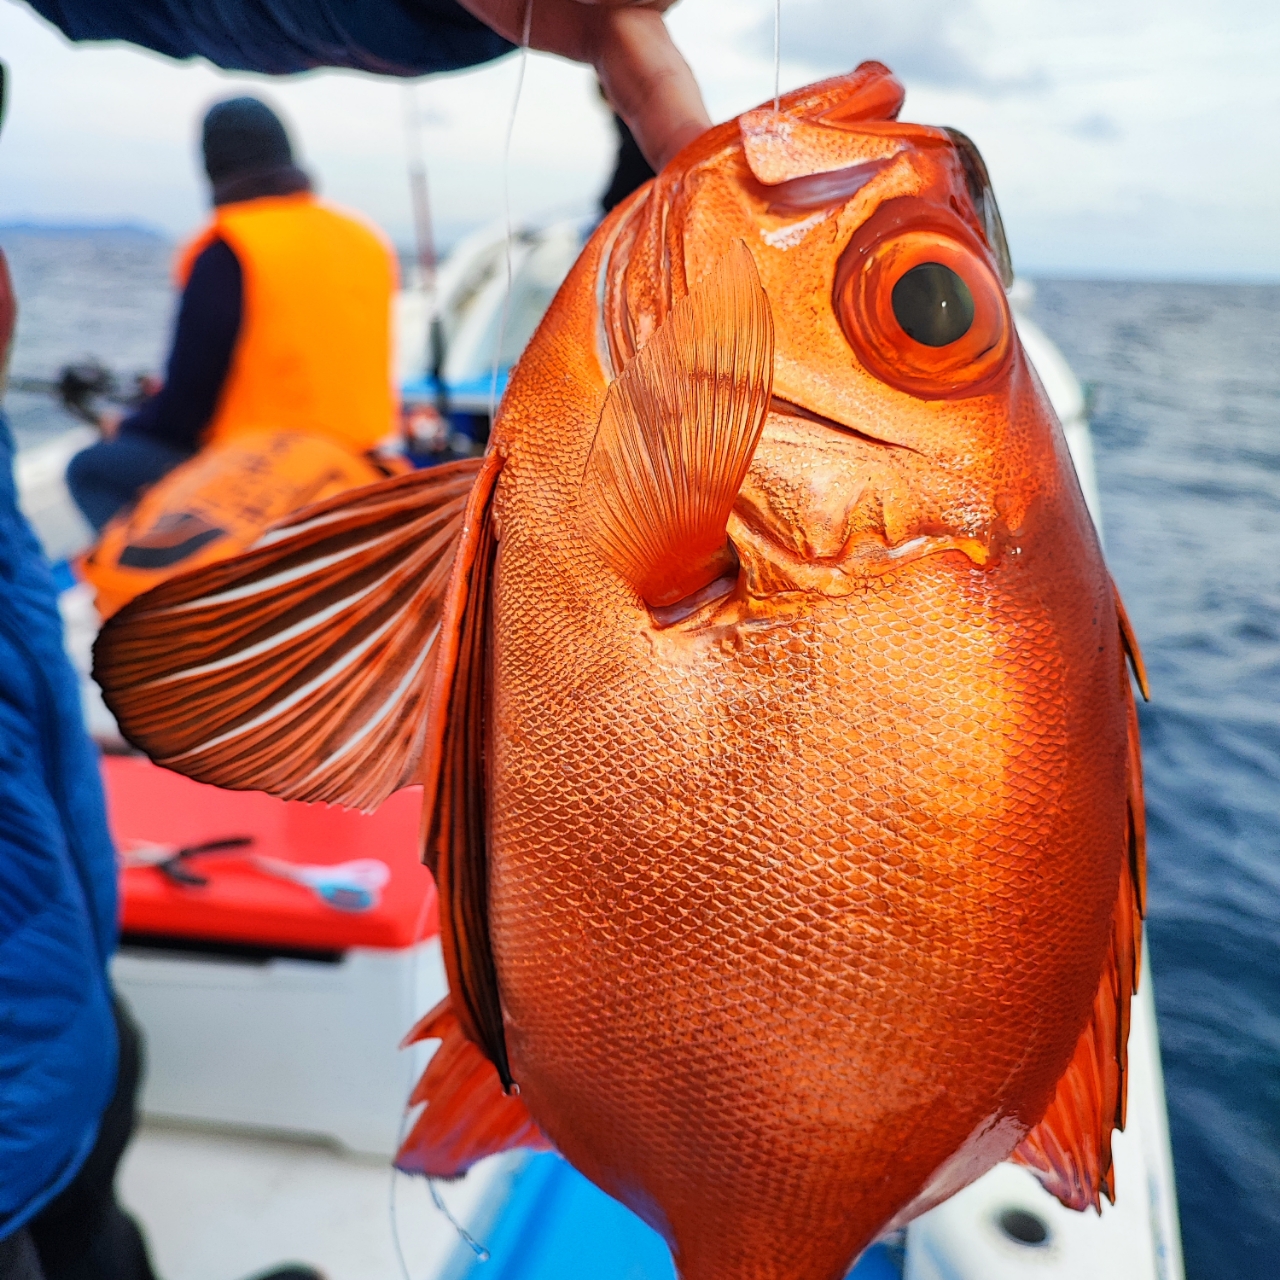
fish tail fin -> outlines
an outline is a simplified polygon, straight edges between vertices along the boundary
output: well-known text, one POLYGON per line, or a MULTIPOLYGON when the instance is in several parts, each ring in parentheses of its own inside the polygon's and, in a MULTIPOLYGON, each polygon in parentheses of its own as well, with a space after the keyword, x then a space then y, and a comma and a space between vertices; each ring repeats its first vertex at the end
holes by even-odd
POLYGON ((607 563, 653 608, 666 608, 686 599, 737 570, 725 528, 758 442, 771 395, 773 364, 773 325, 768 301, 746 243, 738 239, 708 276, 675 305, 666 320, 610 386, 579 492, 587 533, 607 563))
POLYGON ((396 1156, 395 1166, 403 1172, 443 1178, 457 1177, 486 1156, 518 1148, 546 1151, 550 1146, 519 1097, 505 1094, 496 1069, 482 1051, 467 1038, 448 997, 422 1018, 404 1040, 402 1047, 424 1040, 440 1039, 440 1047, 429 1061, 410 1098, 410 1106, 426 1104, 396 1156))
POLYGON ((1125 1127, 1127 1098, 1127 1054, 1131 1001, 1140 979, 1142 923, 1145 912, 1145 826, 1139 731, 1136 707, 1124 662, 1127 657, 1145 692, 1145 681, 1135 641, 1121 610, 1125 649, 1120 675, 1127 707, 1127 804, 1126 845, 1112 925, 1111 943, 1089 1020, 1044 1117, 1015 1150, 1010 1160, 1028 1167, 1061 1203, 1076 1210, 1101 1207, 1101 1196, 1115 1202, 1115 1179, 1112 1155, 1112 1133, 1125 1127))

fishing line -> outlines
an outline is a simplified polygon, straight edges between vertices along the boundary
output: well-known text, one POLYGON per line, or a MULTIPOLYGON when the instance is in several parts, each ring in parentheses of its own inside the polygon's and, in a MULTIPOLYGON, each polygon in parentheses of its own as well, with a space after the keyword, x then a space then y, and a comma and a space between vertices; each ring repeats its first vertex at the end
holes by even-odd
MULTIPOLYGON (((402 1280, 411 1280, 403 1249, 399 1228, 396 1200, 397 1178, 398 1171, 393 1161, 390 1167, 390 1179, 388 1189, 388 1212, 392 1238, 402 1280)), ((399 1128, 397 1139, 397 1151, 402 1146, 407 1125, 408 1109, 408 1098, 399 1128)))
MULTIPOLYGON (((438 1179, 428 1176, 426 1180, 431 1198, 436 1208, 453 1228, 458 1237, 469 1247, 478 1262, 485 1263, 490 1260, 491 1254, 487 1247, 478 1241, 457 1219, 445 1203, 439 1191, 438 1179)), ((389 1186, 388 1209, 393 1241, 402 1280, 411 1280, 400 1236, 396 1201, 397 1175, 398 1171, 393 1163, 391 1170, 391 1180, 389 1186)), ((407 1097, 397 1136, 397 1150, 403 1146, 408 1125, 409 1106, 407 1097)))
MULTIPOLYGON (((427 1176, 426 1180, 431 1198, 436 1208, 453 1228, 458 1237, 469 1247, 478 1262, 484 1263, 490 1260, 490 1251, 464 1228, 444 1202, 438 1187, 438 1179, 427 1176)), ((398 1185, 397 1176, 399 1171, 393 1162, 390 1171, 390 1180, 388 1190, 388 1214, 393 1242, 402 1280, 412 1280, 405 1257, 399 1226, 396 1194, 398 1185)), ((397 1136, 397 1151, 402 1148, 407 1135, 410 1103, 413 1085, 406 1097, 397 1136)))
MULTIPOLYGON (((392 1162, 388 1190, 388 1213, 391 1232, 402 1280, 411 1280, 403 1249, 398 1220, 396 1195, 398 1170, 392 1162)), ((458 1223, 439 1195, 435 1179, 427 1178, 432 1201, 480 1262, 487 1262, 490 1257, 489 1251, 458 1223)), ((433 895, 425 894, 413 931, 411 946, 415 951, 421 942, 436 899, 433 895)), ((407 1136, 412 1094, 416 1084, 416 1078, 411 1084, 403 1104, 396 1145, 397 1152, 401 1149, 407 1136)), ((421 964, 415 959, 412 972, 411 985, 412 1008, 415 1018, 424 1013, 420 996, 421 964)))
POLYGON ((489 401, 489 418, 491 431, 496 414, 497 400, 497 383, 502 349, 508 324, 513 286, 513 268, 512 247, 513 233, 510 191, 510 162, 512 143, 528 58, 533 6, 534 0, 526 0, 516 83, 506 132, 502 166, 504 211, 506 236, 505 245, 506 286, 497 339, 494 350, 489 401))
POLYGON ((436 1207, 453 1227, 461 1239, 468 1245, 477 1260, 482 1263, 489 1261, 491 1256, 489 1250, 475 1239, 455 1218, 444 1202, 440 1194, 437 1179, 428 1178, 428 1185, 432 1199, 436 1207))

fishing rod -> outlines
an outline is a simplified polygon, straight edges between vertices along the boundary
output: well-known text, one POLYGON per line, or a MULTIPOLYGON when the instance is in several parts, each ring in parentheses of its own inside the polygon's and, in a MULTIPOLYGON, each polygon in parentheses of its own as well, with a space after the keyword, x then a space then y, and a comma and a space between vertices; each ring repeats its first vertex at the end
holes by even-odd
POLYGON ((65 410, 81 420, 94 426, 101 425, 102 411, 95 402, 106 401, 127 409, 135 409, 158 390, 158 381, 152 375, 138 374, 129 379, 118 376, 96 359, 89 359, 64 365, 54 378, 11 377, 8 384, 9 391, 52 395, 65 410))
POLYGON ((436 387, 435 409, 440 419, 447 422, 450 410, 448 391, 444 382, 443 369, 446 351, 446 341, 437 292, 438 259, 429 195, 427 171, 422 139, 422 113, 414 83, 405 83, 403 93, 405 140, 417 262, 421 286, 428 297, 431 310, 427 338, 427 366, 436 387))

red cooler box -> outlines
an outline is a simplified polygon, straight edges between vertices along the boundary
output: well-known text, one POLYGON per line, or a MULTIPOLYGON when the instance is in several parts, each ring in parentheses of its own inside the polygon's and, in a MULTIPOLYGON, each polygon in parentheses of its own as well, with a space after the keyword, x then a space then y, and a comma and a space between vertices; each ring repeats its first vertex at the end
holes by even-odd
POLYGON ((333 807, 280 801, 261 793, 230 792, 196 783, 135 757, 106 757, 103 768, 113 831, 123 858, 134 862, 152 846, 177 848, 248 836, 251 846, 182 861, 176 871, 206 878, 206 885, 181 884, 152 865, 127 865, 121 876, 123 946, 114 964, 114 978, 145 1030, 147 1065, 142 1102, 149 1115, 325 1137, 355 1151, 386 1156, 394 1153, 406 1098, 428 1054, 397 1049, 403 1035, 445 992, 434 884, 419 860, 420 795, 416 788, 396 794, 372 817, 333 807), (263 871, 258 857, 310 868, 372 858, 385 864, 390 875, 374 907, 354 911, 328 904, 314 888, 263 871))

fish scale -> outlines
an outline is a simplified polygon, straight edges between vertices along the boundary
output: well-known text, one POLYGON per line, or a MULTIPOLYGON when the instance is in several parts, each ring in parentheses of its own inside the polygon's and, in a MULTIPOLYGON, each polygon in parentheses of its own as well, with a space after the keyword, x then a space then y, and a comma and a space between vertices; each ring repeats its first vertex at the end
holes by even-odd
MULTIPOLYGON (((606 599, 584 617, 572 569, 595 570, 576 549, 572 477, 581 471, 599 410, 589 399, 574 417, 556 411, 557 432, 540 439, 514 431, 523 468, 563 482, 536 485, 537 505, 521 509, 521 471, 501 494, 504 528, 523 531, 503 552, 521 572, 499 572, 495 592, 495 801, 491 861, 492 929, 515 1069, 528 1104, 570 1158, 607 1189, 642 1211, 645 1203, 579 1147, 578 1127, 629 1132, 623 1145, 658 1144, 646 1164, 655 1182, 677 1179, 657 1200, 673 1205, 691 1198, 691 1182, 737 1203, 773 1239, 813 1220, 809 1185, 788 1201, 774 1184, 733 1189, 745 1132, 762 1148, 772 1119, 781 1148, 769 1151, 770 1179, 796 1134, 796 1117, 742 1080, 767 1074, 761 1046, 775 1042, 791 1102, 798 1082, 826 1103, 820 1123, 847 1133, 819 1156, 806 1125, 796 1160, 843 1163, 850 1187, 866 1182, 859 1158, 882 1127, 848 1076, 830 1064, 808 1081, 792 1056, 815 1037, 805 1017, 833 1026, 805 1003, 817 993, 844 1011, 845 1041, 831 1047, 838 1062, 867 1051, 862 1012, 871 1007, 880 1029, 874 1070, 911 1080, 915 1055, 936 1062, 936 1081, 969 1080, 978 1096, 1024 1054, 1022 1011, 1047 1000, 1009 998, 1020 973, 1037 970, 1035 939, 1003 966, 992 963, 986 939, 997 909, 1021 918, 1035 895, 1014 852, 1031 853, 1047 827, 1042 779, 1020 793, 1021 770, 1012 773, 1002 867, 978 859, 976 876, 960 877, 963 843, 990 837, 990 770, 975 764, 973 746, 1010 741, 1002 719, 1008 694, 954 660, 967 646, 985 659, 990 637, 963 608, 943 626, 938 607, 955 591, 949 571, 934 570, 940 592, 869 594, 841 615, 738 636, 731 661, 691 674, 685 652, 670 666, 645 661, 656 646, 628 616, 630 600, 606 599), (839 835, 861 855, 851 878, 844 858, 825 858, 828 908, 871 882, 887 917, 869 947, 841 954, 842 931, 810 919, 812 896, 787 873, 768 881, 800 837, 821 856, 839 835), (930 1027, 929 1009, 959 986, 970 1012, 979 1000, 1007 1024, 980 1057, 949 1058, 930 1027), (568 701, 524 664, 553 645, 584 657, 588 673, 621 666, 639 673, 620 690, 599 689, 597 702, 568 701), (718 1046, 707 1061, 698 1030, 712 1010, 752 1031, 753 1052, 730 1067, 718 1046), (702 1093, 727 1071, 736 1082, 710 1128, 691 1129, 688 1103, 673 1105, 671 1090, 687 1079, 702 1093), (889 678, 848 721, 832 716, 831 693, 858 688, 866 645, 875 645, 889 678), (943 886, 939 910, 922 914, 917 882, 892 864, 919 861, 921 827, 942 823, 929 842, 943 854, 929 870, 943 886), (700 747, 723 701, 784 712, 781 732, 766 733, 760 717, 727 717, 714 776, 700 747), (579 893, 606 866, 619 868, 622 890, 614 905, 629 927, 613 932, 579 893), (733 984, 708 991, 694 976, 716 965, 727 949, 736 961, 733 984), (716 868, 742 860, 755 865, 757 892, 744 896, 716 868), (548 957, 538 940, 546 936, 577 936, 570 977, 563 951, 548 957), (854 799, 833 799, 827 780, 872 779, 854 799), (673 806, 685 820, 665 840, 636 819, 658 826, 673 806), (681 853, 691 819, 699 825, 695 856, 681 853), (565 581, 527 571, 536 553, 565 581), (903 791, 908 776, 946 810, 903 791), (956 945, 959 922, 975 924, 972 946, 956 945), (520 726, 518 747, 504 742, 505 724, 520 726), (601 1093, 585 1104, 583 1082, 595 1080, 601 1093), (808 773, 815 754, 829 761, 823 775, 808 773), (560 1089, 572 1100, 562 1120, 555 1102, 560 1089), (637 1060, 639 1043, 664 1047, 637 1060), (902 984, 915 971, 914 999, 902 984), (545 503, 558 487, 563 507, 545 503), (937 968, 923 962, 940 945, 937 968), (521 776, 506 781, 506 760, 521 776), (592 1002, 592 989, 616 998, 592 1002)), ((1062 903, 1091 890, 1102 902, 1073 992, 1079 1007, 1092 997, 1111 901, 1092 867, 1063 888, 1062 903)), ((1062 734, 1059 692, 1046 674, 1017 720, 1032 756, 1062 734)), ((1031 613, 1016 669, 1053 665, 1054 629, 1031 613)), ((1095 835, 1118 852, 1124 793, 1117 790, 1112 814, 1099 813, 1095 835)), ((705 1194, 690 1213, 720 1216, 733 1237, 748 1223, 705 1194)), ((969 1111, 940 1145, 957 1145, 982 1116, 969 1111)), ((573 341, 568 318, 555 316, 560 341, 573 341)), ((1050 949, 1072 949, 1079 939, 1057 936, 1050 949)), ((770 1249, 759 1239, 749 1252, 766 1260, 770 1249)))

